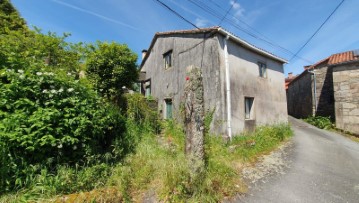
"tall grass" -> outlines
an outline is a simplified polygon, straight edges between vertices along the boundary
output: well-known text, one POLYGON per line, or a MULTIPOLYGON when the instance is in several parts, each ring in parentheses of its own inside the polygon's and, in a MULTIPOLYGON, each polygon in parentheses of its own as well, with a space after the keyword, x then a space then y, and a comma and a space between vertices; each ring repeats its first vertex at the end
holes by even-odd
MULTIPOLYGON (((56 175, 49 174, 46 170, 42 170, 40 175, 33 177, 33 185, 28 189, 12 195, 7 195, 0 198, 0 202, 16 202, 32 200, 36 201, 49 199, 60 202, 65 197, 62 195, 75 191, 79 193, 66 196, 66 198, 81 197, 81 202, 91 202, 102 199, 130 202, 140 202, 147 198, 154 198, 159 201, 168 202, 217 202, 240 193, 247 193, 247 187, 241 178, 241 172, 243 165, 247 162, 253 162, 261 155, 269 152, 274 149, 282 142, 292 135, 292 131, 288 125, 265 126, 257 128, 255 132, 242 134, 235 137, 230 143, 218 136, 205 136, 206 170, 200 182, 190 182, 189 170, 184 150, 185 135, 182 128, 177 125, 172 121, 162 122, 162 134, 156 134, 151 131, 136 129, 141 127, 133 124, 133 129, 128 132, 142 134, 133 153, 127 156, 124 161, 113 166, 102 164, 80 170, 68 167, 60 167, 56 175), (85 192, 93 189, 97 188, 91 192, 85 192), (55 199, 55 195, 61 195, 55 199)), ((133 134, 134 137, 140 134, 133 134)))
POLYGON ((288 125, 266 126, 258 128, 254 133, 241 135, 236 137, 229 143, 220 137, 216 136, 206 136, 206 171, 200 182, 192 183, 189 179, 189 171, 186 158, 184 154, 184 144, 185 136, 183 130, 171 121, 167 121, 163 126, 163 133, 159 135, 148 134, 143 137, 136 150, 136 152, 127 158, 124 164, 117 166, 112 176, 109 180, 108 184, 119 188, 123 193, 126 200, 136 202, 141 201, 148 195, 155 194, 158 199, 165 202, 216 202, 220 201, 224 198, 233 196, 238 193, 246 193, 247 187, 241 179, 241 166, 246 162, 255 161, 257 157, 274 149, 280 143, 292 135, 292 131, 288 125))

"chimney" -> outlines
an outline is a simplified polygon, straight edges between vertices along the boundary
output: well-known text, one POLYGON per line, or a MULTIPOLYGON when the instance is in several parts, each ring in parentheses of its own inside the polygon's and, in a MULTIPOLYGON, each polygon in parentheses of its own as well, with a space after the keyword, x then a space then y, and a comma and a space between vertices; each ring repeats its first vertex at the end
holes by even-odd
POLYGON ((288 72, 288 77, 290 80, 293 76, 293 73, 291 72, 289 74, 288 72))
POLYGON ((143 49, 142 52, 142 61, 144 59, 147 53, 147 50, 143 49))

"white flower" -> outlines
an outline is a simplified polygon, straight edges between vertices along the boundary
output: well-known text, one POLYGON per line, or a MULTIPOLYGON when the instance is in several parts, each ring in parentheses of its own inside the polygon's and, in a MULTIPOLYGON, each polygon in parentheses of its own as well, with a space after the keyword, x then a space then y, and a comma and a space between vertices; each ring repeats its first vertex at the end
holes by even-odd
POLYGON ((18 73, 22 73, 20 74, 24 73, 24 71, 20 69, 19 68, 18 73))
POLYGON ((42 74, 42 72, 37 72, 36 75, 41 76, 42 74))
POLYGON ((104 91, 102 90, 104 89, 100 89, 100 92, 104 91))
POLYGON ((24 79, 26 77, 24 75, 20 75, 19 77, 20 79, 24 79))
POLYGON ((75 90, 72 88, 67 89, 68 92, 71 92, 75 90))
POLYGON ((56 90, 51 90, 50 92, 54 94, 58 93, 57 92, 56 90))
POLYGON ((73 75, 69 72, 66 74, 69 76, 73 75))
POLYGON ((63 88, 61 88, 57 91, 60 93, 63 92, 63 88))
POLYGON ((49 90, 45 89, 41 92, 43 93, 47 93, 48 91, 49 90))

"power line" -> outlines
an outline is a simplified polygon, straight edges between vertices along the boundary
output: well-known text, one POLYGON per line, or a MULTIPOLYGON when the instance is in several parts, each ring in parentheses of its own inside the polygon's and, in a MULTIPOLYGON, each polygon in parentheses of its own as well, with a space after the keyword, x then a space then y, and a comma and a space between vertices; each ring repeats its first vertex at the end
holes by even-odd
POLYGON ((188 20, 177 12, 171 8, 166 4, 159 0, 153 0, 155 1, 165 8, 167 9, 183 20, 188 23, 192 25, 194 27, 198 29, 201 29, 198 27, 190 21, 188 20))
POLYGON ((228 9, 226 13, 220 21, 218 25, 220 25, 226 17, 230 11, 231 11, 233 7, 237 2, 237 0, 233 1, 235 2, 232 2, 232 4, 230 8, 228 9))
POLYGON ((290 61, 296 57, 299 52, 300 54, 300 52, 313 38, 321 29, 327 22, 331 17, 338 9, 344 2, 346 0, 342 0, 338 5, 326 19, 314 33, 305 43, 293 56, 289 61, 290 61))
MULTIPOLYGON (((264 38, 268 38, 267 37, 256 30, 243 21, 239 19, 232 15, 233 18, 245 24, 254 31, 263 36, 264 37, 261 37, 255 34, 249 30, 244 28, 236 23, 234 20, 230 18, 224 17, 224 20, 239 30, 242 31, 250 36, 254 38, 262 41, 268 44, 273 47, 276 47, 281 49, 283 53, 288 53, 286 54, 294 55, 295 54, 291 51, 279 45, 272 42, 271 41, 273 40, 268 40, 264 38)), ((222 14, 218 13, 218 12, 207 5, 203 2, 199 0, 187 0, 190 2, 211 15, 219 19, 222 19, 222 14)), ((296 56, 299 58, 312 64, 313 62, 309 60, 299 56, 296 56)), ((216 4, 215 5, 223 10, 225 10, 217 4, 212 1, 209 2, 216 4)))

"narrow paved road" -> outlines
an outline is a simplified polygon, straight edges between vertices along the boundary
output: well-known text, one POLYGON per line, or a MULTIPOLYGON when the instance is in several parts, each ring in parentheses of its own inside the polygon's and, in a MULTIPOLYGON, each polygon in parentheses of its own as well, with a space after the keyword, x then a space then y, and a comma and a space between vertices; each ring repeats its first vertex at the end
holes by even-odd
POLYGON ((235 202, 253 202, 257 203, 264 202, 282 202, 286 203, 299 202, 317 203, 326 202, 336 202, 334 203, 348 202, 359 203, 359 144, 349 139, 338 134, 318 129, 299 120, 292 118, 288 118, 294 130, 293 147, 288 154, 290 162, 290 166, 285 172, 285 174, 278 174, 267 178, 264 183, 254 186, 246 197, 239 198, 235 202))

